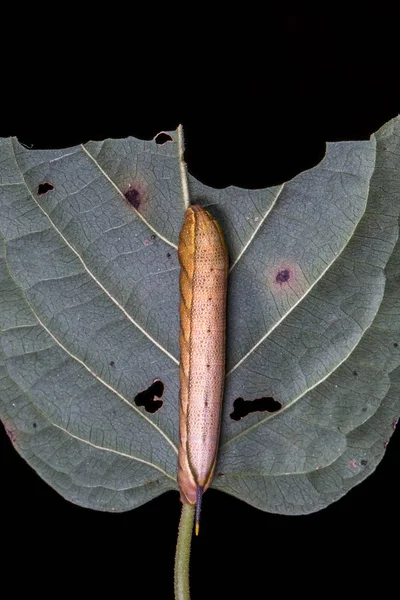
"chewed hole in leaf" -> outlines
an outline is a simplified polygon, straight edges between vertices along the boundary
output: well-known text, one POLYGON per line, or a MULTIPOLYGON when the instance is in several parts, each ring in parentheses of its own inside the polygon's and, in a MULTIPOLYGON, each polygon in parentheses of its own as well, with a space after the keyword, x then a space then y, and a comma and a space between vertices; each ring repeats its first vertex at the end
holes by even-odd
POLYGON ((54 185, 49 182, 46 181, 39 184, 37 190, 37 195, 40 196, 44 195, 53 190, 54 190, 54 185))
POLYGON ((169 142, 173 142, 174 141, 171 135, 168 134, 164 132, 161 132, 155 136, 154 140, 158 145, 162 145, 169 142))
POLYGON ((282 405, 279 401, 275 401, 273 397, 264 397, 252 400, 247 401, 240 397, 234 400, 233 406, 234 410, 230 415, 231 419, 238 421, 249 414, 253 412, 262 412, 267 411, 271 413, 279 411, 282 407, 282 405))
POLYGON ((159 410, 163 404, 163 400, 159 399, 162 397, 164 390, 164 385, 162 381, 156 378, 151 385, 145 390, 137 394, 134 399, 135 403, 138 407, 144 407, 146 411, 153 414, 159 410))

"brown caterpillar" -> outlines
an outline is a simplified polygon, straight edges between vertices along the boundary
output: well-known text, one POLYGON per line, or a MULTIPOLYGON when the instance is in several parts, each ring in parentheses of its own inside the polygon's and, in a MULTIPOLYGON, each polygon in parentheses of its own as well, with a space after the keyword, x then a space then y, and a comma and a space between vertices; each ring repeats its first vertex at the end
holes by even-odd
POLYGON ((180 349, 181 353, 180 368, 180 438, 178 460, 178 482, 183 503, 196 504, 196 536, 198 533, 202 495, 211 484, 217 457, 225 374, 225 355, 226 299, 228 271, 228 254, 222 231, 218 223, 208 212, 198 205, 192 205, 187 209, 183 226, 180 233, 178 251, 180 266, 180 349))

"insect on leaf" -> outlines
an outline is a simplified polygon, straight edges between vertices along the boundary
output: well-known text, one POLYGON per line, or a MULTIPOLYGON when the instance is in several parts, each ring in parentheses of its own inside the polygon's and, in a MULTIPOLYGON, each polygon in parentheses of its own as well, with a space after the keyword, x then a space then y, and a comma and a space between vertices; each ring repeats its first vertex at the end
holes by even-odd
POLYGON ((165 144, 131 138, 90 143, 65 150, 28 150, 11 137, 0 142, 0 283, 1 349, 0 416, 16 449, 38 473, 67 499, 95 509, 122 511, 131 509, 171 489, 176 489, 179 413, 179 289, 178 236, 184 220, 186 189, 192 203, 202 205, 219 221, 228 245, 230 260, 227 325, 227 370, 220 451, 213 486, 264 510, 290 514, 314 512, 336 500, 373 471, 381 459, 400 409, 400 244, 397 237, 400 206, 400 119, 393 119, 368 141, 329 143, 324 160, 285 184, 264 190, 211 189, 189 175, 186 188, 178 132, 168 132, 165 144))

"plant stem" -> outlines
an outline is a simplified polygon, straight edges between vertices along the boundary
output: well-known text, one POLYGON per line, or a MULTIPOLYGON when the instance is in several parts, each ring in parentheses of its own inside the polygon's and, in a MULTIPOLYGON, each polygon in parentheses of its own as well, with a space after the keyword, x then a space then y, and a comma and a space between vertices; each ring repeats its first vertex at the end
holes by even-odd
POLYGON ((178 536, 175 559, 175 600, 190 600, 189 583, 189 571, 190 551, 191 541, 195 511, 195 505, 187 504, 183 504, 182 509, 179 527, 178 536))

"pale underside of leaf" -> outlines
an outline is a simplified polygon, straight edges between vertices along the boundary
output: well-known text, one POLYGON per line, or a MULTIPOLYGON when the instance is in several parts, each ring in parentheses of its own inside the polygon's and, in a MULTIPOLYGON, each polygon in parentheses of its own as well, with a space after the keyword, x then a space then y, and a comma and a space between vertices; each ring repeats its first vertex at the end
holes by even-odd
POLYGON ((237 496, 262 509, 292 514, 317 510, 334 501, 371 472, 382 457, 399 404, 399 263, 398 252, 399 174, 399 120, 392 121, 369 142, 330 144, 323 163, 286 183, 267 190, 211 189, 185 173, 182 129, 170 133, 173 142, 162 145, 133 139, 93 142, 65 151, 28 151, 14 141, 2 140, 0 172, 1 232, 5 241, 0 258, 0 293, 4 363, 1 379, 0 415, 17 449, 48 483, 73 502, 101 510, 128 510, 176 486, 176 448, 178 441, 178 264, 175 247, 188 202, 204 205, 221 222, 228 243, 231 262, 228 314, 228 363, 221 450, 213 486, 237 496), (278 413, 253 413, 239 421, 231 420, 233 400, 241 395, 246 400, 271 395, 283 405, 278 413), (164 382, 163 407, 153 415, 136 406, 133 398, 158 378, 164 382), (38 185, 49 180, 54 189, 39 196, 38 185), (288 281, 278 277, 279 272, 291 275, 288 281))

